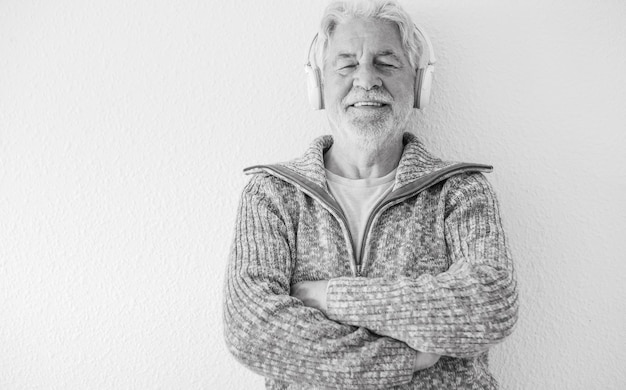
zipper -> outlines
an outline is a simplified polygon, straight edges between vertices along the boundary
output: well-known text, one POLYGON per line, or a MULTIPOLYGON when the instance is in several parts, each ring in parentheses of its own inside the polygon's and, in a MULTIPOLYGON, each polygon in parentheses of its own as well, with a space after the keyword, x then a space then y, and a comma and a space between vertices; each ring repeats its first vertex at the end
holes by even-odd
POLYGON ((255 170, 262 170, 289 183, 294 185, 306 194, 321 203, 323 207, 333 215, 339 222, 346 241, 349 254, 351 259, 350 266, 353 275, 357 277, 361 276, 352 245, 352 236, 348 227, 349 225, 346 217, 338 203, 320 186, 314 183, 305 177, 282 166, 278 165, 256 165, 244 169, 245 174, 255 170))
POLYGON ((454 175, 461 173, 478 171, 485 172, 491 172, 494 168, 489 165, 470 163, 458 163, 430 173, 403 187, 398 190, 394 190, 390 193, 375 206, 367 221, 364 235, 359 253, 360 264, 357 264, 357 273, 362 274, 368 259, 366 250, 370 233, 379 216, 388 209, 412 197, 434 185, 454 175))
POLYGON ((352 259, 350 265, 353 275, 357 277, 362 276, 364 268, 367 263, 367 254, 366 250, 370 233, 379 216, 388 209, 442 181, 456 174, 475 171, 490 172, 494 169, 489 165, 469 163, 457 163, 426 175, 407 185, 390 193, 375 206, 367 221, 364 235, 359 252, 360 256, 358 262, 352 247, 352 236, 348 228, 349 224, 339 204, 320 186, 314 183, 305 177, 279 165, 256 165, 244 169, 245 174, 255 170, 262 170, 294 185, 302 191, 321 203, 340 223, 347 245, 348 251, 352 259))

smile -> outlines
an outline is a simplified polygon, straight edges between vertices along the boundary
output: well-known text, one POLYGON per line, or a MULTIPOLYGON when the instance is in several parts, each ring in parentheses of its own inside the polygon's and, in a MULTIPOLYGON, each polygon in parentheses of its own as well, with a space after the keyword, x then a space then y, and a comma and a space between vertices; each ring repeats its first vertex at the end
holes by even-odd
POLYGON ((361 102, 357 102, 352 105, 354 107, 362 107, 366 106, 375 107, 382 107, 387 105, 384 103, 377 102, 373 101, 363 101, 361 102))

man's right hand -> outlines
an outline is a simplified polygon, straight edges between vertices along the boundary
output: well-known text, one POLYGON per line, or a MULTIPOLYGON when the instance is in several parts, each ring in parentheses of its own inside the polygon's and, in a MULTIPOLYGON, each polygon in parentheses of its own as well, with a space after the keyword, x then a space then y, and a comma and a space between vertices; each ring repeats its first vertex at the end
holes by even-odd
POLYGON ((418 353, 416 360, 415 371, 417 371, 429 368, 436 364, 439 359, 442 356, 437 354, 417 351, 418 353))

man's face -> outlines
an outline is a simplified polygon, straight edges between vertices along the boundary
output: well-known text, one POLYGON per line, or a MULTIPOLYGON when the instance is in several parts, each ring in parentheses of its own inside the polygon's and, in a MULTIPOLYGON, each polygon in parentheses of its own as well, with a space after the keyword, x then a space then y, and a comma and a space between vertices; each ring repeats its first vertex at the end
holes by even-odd
POLYGON ((376 20, 366 20, 354 19, 338 25, 330 39, 323 68, 323 77, 324 99, 328 117, 335 131, 349 137, 357 137, 363 141, 380 141, 387 138, 390 134, 402 132, 413 106, 415 74, 402 47, 398 28, 393 23, 376 20))

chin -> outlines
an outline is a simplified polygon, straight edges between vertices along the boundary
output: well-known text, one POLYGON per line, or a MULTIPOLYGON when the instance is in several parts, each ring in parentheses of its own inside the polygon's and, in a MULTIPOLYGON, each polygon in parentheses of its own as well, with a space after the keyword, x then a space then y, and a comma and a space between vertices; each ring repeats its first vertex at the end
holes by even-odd
POLYGON ((374 140, 379 139, 383 141, 398 133, 402 133, 407 124, 411 110, 407 108, 392 113, 386 112, 378 114, 360 115, 355 115, 348 113, 341 118, 342 125, 349 129, 351 133, 361 138, 374 140))
POLYGON ((362 149, 378 149, 385 144, 392 140, 397 133, 402 133, 402 131, 391 123, 358 123, 350 122, 345 124, 344 128, 351 134, 354 136, 354 140, 360 145, 362 149))
POLYGON ((383 142, 395 135, 402 134, 408 122, 410 112, 406 112, 401 115, 373 119, 371 118, 347 118, 343 123, 345 127, 349 129, 351 133, 360 138, 371 140, 379 140, 383 142))

